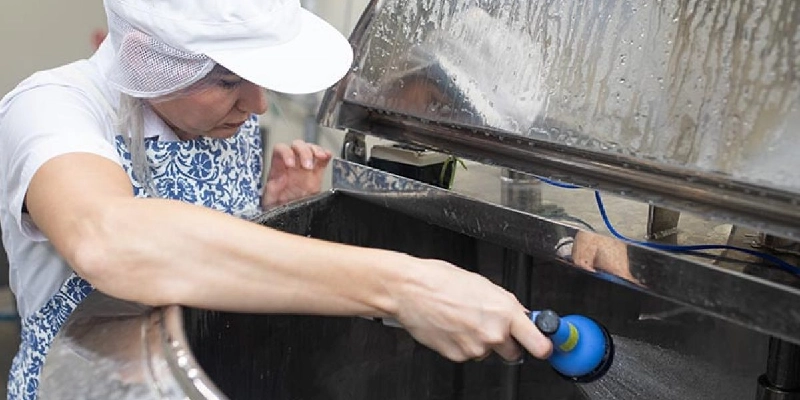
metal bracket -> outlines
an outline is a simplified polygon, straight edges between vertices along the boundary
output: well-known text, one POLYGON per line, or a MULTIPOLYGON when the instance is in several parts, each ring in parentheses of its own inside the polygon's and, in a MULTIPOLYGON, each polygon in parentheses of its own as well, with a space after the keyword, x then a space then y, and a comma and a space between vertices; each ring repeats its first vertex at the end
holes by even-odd
POLYGON ((678 223, 680 216, 680 212, 652 205, 650 205, 648 211, 647 234, 647 239, 670 244, 677 244, 678 223))
POLYGON ((776 236, 763 233, 759 233, 753 243, 753 247, 761 248, 777 255, 788 255, 798 257, 800 257, 800 243, 794 240, 776 236))
POLYGON ((345 135, 342 147, 341 156, 344 160, 364 165, 366 165, 367 157, 365 138, 364 134, 348 131, 345 135))

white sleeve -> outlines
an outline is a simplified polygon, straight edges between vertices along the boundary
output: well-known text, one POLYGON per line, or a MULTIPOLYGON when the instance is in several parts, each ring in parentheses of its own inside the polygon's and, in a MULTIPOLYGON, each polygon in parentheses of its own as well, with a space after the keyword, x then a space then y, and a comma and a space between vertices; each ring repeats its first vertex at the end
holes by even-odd
POLYGON ((105 157, 121 165, 114 143, 114 133, 109 131, 107 118, 97 110, 103 109, 94 103, 84 92, 72 87, 48 85, 37 87, 21 92, 6 100, 0 112, 0 200, 9 207, 9 212, 23 234, 33 240, 46 240, 27 214, 22 212, 24 199, 32 176, 46 162, 60 155, 79 152, 90 153, 105 157))

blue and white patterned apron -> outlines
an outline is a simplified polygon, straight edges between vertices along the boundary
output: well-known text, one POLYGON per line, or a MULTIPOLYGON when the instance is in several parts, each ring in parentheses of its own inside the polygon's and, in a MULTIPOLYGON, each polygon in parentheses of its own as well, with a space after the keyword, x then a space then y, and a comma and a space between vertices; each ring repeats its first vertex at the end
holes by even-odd
MULTIPOLYGON (((188 141, 159 141, 155 138, 145 140, 146 152, 155 186, 162 197, 201 205, 241 217, 252 217, 260 211, 263 155, 257 116, 252 116, 233 137, 226 139, 201 138, 188 141)), ((58 292, 36 313, 22 320, 20 348, 12 363, 7 389, 9 399, 35 399, 37 395, 41 370, 51 343, 63 324, 78 305, 93 291, 93 287, 86 281, 73 273, 64 283, 58 292)), ((117 136, 116 146, 124 167, 131 179, 136 197, 146 197, 144 189, 131 173, 131 157, 122 136, 117 136)))

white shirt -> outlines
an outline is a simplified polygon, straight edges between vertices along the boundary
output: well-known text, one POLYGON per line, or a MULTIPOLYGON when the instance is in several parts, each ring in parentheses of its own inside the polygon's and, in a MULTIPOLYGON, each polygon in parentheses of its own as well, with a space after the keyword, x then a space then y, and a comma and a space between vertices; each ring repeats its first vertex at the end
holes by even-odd
MULTIPOLYGON (((108 85, 104 77, 114 51, 106 41, 91 58, 53 69, 36 73, 21 83, 0 101, 0 224, 3 242, 9 260, 10 286, 16 295, 18 311, 23 318, 31 315, 44 305, 58 290, 72 270, 38 229, 27 214, 22 212, 24 198, 33 174, 47 161, 63 154, 81 152, 99 155, 121 164, 115 145, 115 115, 120 93, 108 85)), ((147 110, 144 115, 146 137, 159 136, 160 140, 178 140, 173 131, 151 111, 147 110)))

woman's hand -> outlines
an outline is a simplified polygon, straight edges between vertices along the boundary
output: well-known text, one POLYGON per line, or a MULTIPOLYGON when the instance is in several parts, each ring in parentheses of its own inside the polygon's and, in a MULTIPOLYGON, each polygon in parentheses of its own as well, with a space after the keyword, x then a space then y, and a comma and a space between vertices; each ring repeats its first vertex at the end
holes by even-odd
POLYGON ((407 281, 400 284, 397 305, 396 319, 419 342, 437 351, 445 357, 458 362, 474 359, 479 360, 487 356, 493 351, 508 361, 518 361, 525 350, 538 358, 547 358, 552 350, 552 342, 541 334, 526 314, 527 310, 518 301, 515 296, 481 276, 438 260, 417 260, 421 263, 409 268, 415 271, 407 281))
POLYGON ((320 192, 323 174, 332 156, 330 152, 317 145, 304 142, 300 140, 294 140, 290 146, 283 144, 275 145, 272 153, 271 162, 262 201, 262 208, 269 209, 320 192))

